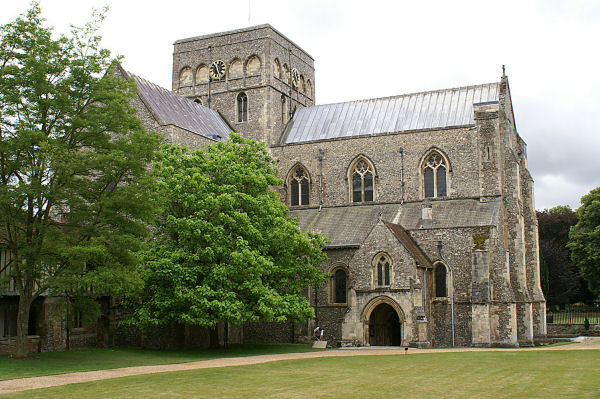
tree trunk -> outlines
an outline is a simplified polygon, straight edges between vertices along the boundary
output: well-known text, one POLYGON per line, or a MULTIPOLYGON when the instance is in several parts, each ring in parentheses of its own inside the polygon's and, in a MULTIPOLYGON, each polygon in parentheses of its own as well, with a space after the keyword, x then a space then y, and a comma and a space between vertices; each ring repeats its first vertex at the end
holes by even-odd
POLYGON ((29 318, 31 302, 26 298, 22 294, 19 298, 18 310, 17 315, 17 332, 15 348, 15 358, 25 358, 28 353, 28 336, 29 318))

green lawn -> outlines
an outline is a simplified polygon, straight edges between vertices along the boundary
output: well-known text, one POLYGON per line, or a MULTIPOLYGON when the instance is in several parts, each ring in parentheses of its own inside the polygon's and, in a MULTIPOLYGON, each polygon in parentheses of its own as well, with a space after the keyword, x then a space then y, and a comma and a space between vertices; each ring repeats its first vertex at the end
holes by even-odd
POLYGON ((133 366, 151 365, 177 363, 226 357, 237 357, 267 354, 316 351, 323 349, 312 349, 309 345, 287 344, 257 344, 255 345, 233 345, 229 349, 209 350, 199 350, 165 351, 121 348, 107 349, 89 349, 60 352, 53 352, 34 354, 30 358, 21 360, 13 359, 6 356, 0 356, 0 380, 16 378, 66 373, 68 372, 97 370, 133 366))
POLYGON ((542 351, 431 353, 406 355, 337 357, 284 361, 246 366, 219 368, 128 377, 19 393, 2 397, 19 398, 104 398, 261 398, 265 397, 286 398, 308 398, 321 397, 354 398, 559 398, 567 397, 594 398, 600 397, 600 350, 579 350, 575 351, 542 351))

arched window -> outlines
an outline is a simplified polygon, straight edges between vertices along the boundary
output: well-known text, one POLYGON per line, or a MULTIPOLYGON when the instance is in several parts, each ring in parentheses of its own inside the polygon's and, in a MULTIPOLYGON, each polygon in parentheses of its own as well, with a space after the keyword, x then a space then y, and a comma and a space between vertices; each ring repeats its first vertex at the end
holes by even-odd
POLYGON ((297 165, 290 174, 289 181, 290 202, 291 206, 309 205, 310 195, 309 175, 305 169, 301 165, 297 165))
POLYGON ((434 275, 435 283, 435 297, 446 297, 447 295, 446 275, 447 273, 446 267, 443 264, 439 263, 435 265, 434 275))
POLYGON ((312 98, 312 90, 313 90, 311 81, 309 80, 308 79, 306 86, 306 95, 310 98, 312 98))
POLYGON ((246 64, 246 74, 247 76, 260 74, 261 64, 261 63, 260 59, 256 56, 251 56, 248 60, 246 64))
POLYGON ((352 202, 364 202, 373 201, 374 195, 373 196, 374 188, 374 169, 370 162, 365 157, 361 157, 353 163, 350 175, 351 181, 352 202))
POLYGON ((287 99, 285 95, 282 95, 281 98, 281 120, 284 125, 287 121, 288 116, 287 105, 287 99))
POLYGON ((244 122, 248 120, 247 110, 248 106, 247 104, 248 102, 247 95, 243 92, 238 94, 237 99, 237 121, 240 122, 244 122))
POLYGON ((201 98, 195 98, 193 101, 198 104, 202 105, 202 101, 201 98))
POLYGON ((337 268, 333 273, 332 278, 333 287, 332 285, 333 303, 338 304, 343 304, 347 303, 347 274, 345 270, 341 268, 337 268))
POLYGON ((187 86, 191 86, 193 81, 192 69, 190 67, 186 67, 181 70, 179 80, 179 85, 180 87, 187 86))
POLYGON ((202 64, 197 68, 196 73, 196 84, 200 84, 207 83, 209 79, 208 71, 208 67, 206 65, 202 64))
POLYGON ((242 77, 243 75, 243 70, 242 63, 239 59, 235 59, 231 61, 228 69, 228 73, 229 79, 233 79, 242 77))
POLYGON ((375 279, 376 286, 382 287, 383 286, 389 286, 391 283, 391 262, 388 256, 384 254, 381 254, 375 257, 375 279))
POLYGON ((282 78, 281 77, 281 73, 279 60, 277 58, 273 60, 272 64, 273 76, 278 79, 282 78))
POLYGON ((301 75, 298 89, 301 93, 305 93, 305 80, 303 75, 301 75))
POLYGON ((289 85, 290 70, 287 64, 284 64, 283 67, 282 79, 285 83, 289 85))
POLYGON ((447 195, 447 171, 448 167, 444 158, 439 152, 433 151, 426 157, 423 169, 424 189, 425 197, 428 198, 442 197, 447 195))

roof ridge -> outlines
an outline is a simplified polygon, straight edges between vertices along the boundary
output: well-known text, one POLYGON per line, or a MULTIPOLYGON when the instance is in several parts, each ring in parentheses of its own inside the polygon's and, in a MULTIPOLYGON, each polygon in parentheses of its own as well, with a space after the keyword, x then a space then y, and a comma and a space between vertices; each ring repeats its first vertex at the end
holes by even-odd
POLYGON ((321 104, 305 107, 300 108, 299 110, 319 107, 323 106, 327 106, 350 103, 354 103, 377 100, 386 100, 399 98, 401 97, 412 96, 420 94, 432 93, 445 92, 455 90, 467 89, 479 87, 495 85, 499 85, 501 82, 489 82, 491 83, 486 83, 454 87, 442 89, 430 90, 415 92, 401 94, 397 95, 371 98, 337 102, 321 104))

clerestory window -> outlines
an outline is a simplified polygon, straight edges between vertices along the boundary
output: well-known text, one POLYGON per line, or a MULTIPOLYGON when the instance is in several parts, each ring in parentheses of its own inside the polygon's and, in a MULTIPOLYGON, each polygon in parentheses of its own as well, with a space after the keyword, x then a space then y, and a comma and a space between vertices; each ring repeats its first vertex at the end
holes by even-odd
POLYGON ((291 206, 305 205, 309 205, 310 195, 310 191, 309 176, 307 172, 301 165, 297 165, 292 171, 290 175, 289 182, 290 202, 291 206))
POLYGON ((431 198, 442 197, 447 195, 447 167, 446 162, 439 152, 433 151, 426 159, 423 170, 424 186, 425 198, 431 198))
POLYGON ((351 188, 352 202, 366 202, 373 201, 374 195, 374 168, 365 158, 361 157, 353 165, 351 176, 351 188))

